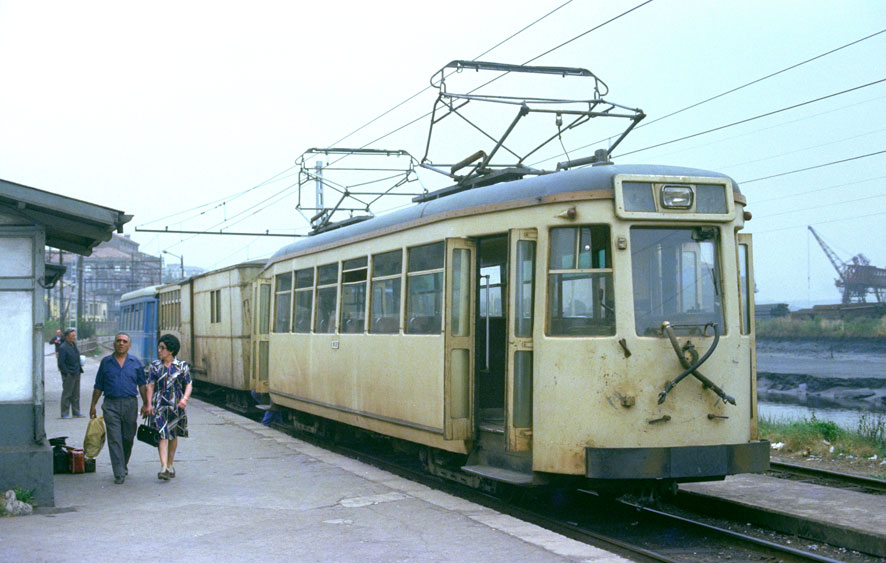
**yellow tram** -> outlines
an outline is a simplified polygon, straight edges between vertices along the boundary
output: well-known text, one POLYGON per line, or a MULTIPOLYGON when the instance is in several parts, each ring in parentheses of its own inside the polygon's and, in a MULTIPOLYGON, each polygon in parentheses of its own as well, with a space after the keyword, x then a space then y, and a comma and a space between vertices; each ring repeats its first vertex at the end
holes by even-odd
MULTIPOLYGON (((739 232, 750 215, 734 180, 717 172, 667 166, 611 164, 610 154, 645 114, 605 100, 608 86, 588 69, 452 61, 431 78, 438 90, 422 167, 451 177, 453 186, 415 197, 413 205, 387 214, 330 221, 354 192, 345 187, 337 204, 325 207, 318 192, 314 211, 312 235, 280 249, 265 265, 244 264, 159 290, 161 324, 171 315, 201 378, 224 388, 262 393, 297 428, 320 429, 338 424, 387 437, 418 449, 432 471, 461 479, 531 485, 568 477, 598 487, 657 486, 767 469, 770 445, 757 439, 756 379, 751 238, 739 232), (445 80, 474 74, 463 71, 544 75, 587 82, 593 89, 584 99, 454 91, 445 80), (526 160, 566 132, 597 118, 613 118, 629 125, 593 156, 559 163, 554 171, 535 170, 526 160), (447 148, 457 151, 493 140, 494 145, 451 165, 430 160, 434 127, 469 122, 473 129, 495 113, 483 105, 510 111, 503 134, 461 138, 447 148), (541 144, 520 145, 512 134, 521 121, 553 131, 541 144), (469 120, 464 113, 479 106, 482 111, 469 120)), ((309 149, 302 158, 299 186, 322 179, 319 162, 312 168, 305 155, 391 156, 411 159, 398 186, 414 179, 413 160, 407 152, 372 149, 309 149)), ((356 187, 371 184, 360 166, 356 187)), ((354 199, 362 206, 379 194, 354 199)))
POLYGON ((276 405, 427 447, 429 464, 518 485, 546 482, 555 475, 583 477, 599 485, 706 480, 768 468, 769 443, 757 440, 756 380, 751 236, 739 233, 745 220, 745 200, 733 180, 719 173, 674 167, 606 164, 496 183, 426 201, 409 208, 306 238, 279 250, 254 282, 253 378, 276 405))

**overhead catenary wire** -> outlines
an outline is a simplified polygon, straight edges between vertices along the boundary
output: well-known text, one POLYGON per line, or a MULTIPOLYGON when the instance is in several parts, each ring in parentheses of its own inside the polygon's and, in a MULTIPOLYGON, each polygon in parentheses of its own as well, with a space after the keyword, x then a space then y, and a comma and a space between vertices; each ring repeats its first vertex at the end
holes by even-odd
POLYGON ((784 172, 739 182, 740 185, 745 185, 751 183, 770 179, 783 176, 820 168, 870 157, 880 155, 886 153, 886 149, 872 153, 866 154, 812 166, 784 172))
POLYGON ((878 216, 886 215, 886 211, 882 211, 882 212, 838 218, 810 223, 806 223, 799 225, 794 225, 759 231, 753 231, 754 236, 798 228, 806 228, 811 225, 816 226, 824 224, 854 220, 878 216))
POLYGON ((829 186, 789 194, 781 196, 754 200, 754 204, 757 205, 763 203, 796 197, 835 189, 848 187, 854 185, 869 182, 882 180, 886 179, 886 176, 877 176, 856 181, 829 185, 829 186))
POLYGON ((720 126, 677 138, 630 151, 615 156, 615 158, 621 158, 630 155, 704 135, 767 117, 832 98, 886 82, 886 77, 878 80, 816 98, 744 119, 720 126))
POLYGON ((163 221, 167 221, 172 218, 187 213, 212 205, 215 205, 210 209, 206 210, 194 216, 195 217, 216 209, 225 203, 233 201, 242 196, 281 178, 279 177, 296 168, 296 166, 291 166, 286 169, 281 171, 260 183, 240 192, 233 194, 184 210, 178 211, 174 213, 143 224, 142 226, 153 224, 163 221))
MULTIPOLYGON (((200 215, 218 208, 223 204, 231 201, 269 183, 294 168, 294 166, 286 169, 259 184, 240 193, 192 208, 186 211, 178 212, 169 216, 147 223, 146 225, 154 224, 180 215, 186 212, 204 208, 209 205, 216 205, 212 209, 206 210, 200 215)), ((477 56, 474 60, 478 59, 518 36, 524 32, 552 15, 571 3, 574 0, 568 0, 507 37, 486 50, 477 56)), ((431 86, 428 86, 356 129, 335 142, 332 146, 336 145, 395 110, 407 103, 429 89, 431 86)), ((407 126, 425 117, 430 114, 426 114, 410 122, 407 126)), ((214 229, 218 224, 209 228, 214 229)), ((177 245, 185 241, 179 241, 177 245)), ((339 162, 340 158, 334 162, 339 162)), ((361 147, 365 148, 368 144, 361 147)), ((237 223, 232 223, 230 226, 237 223)))
MULTIPOLYGON (((708 103, 782 74, 840 51, 886 33, 886 28, 845 44, 779 70, 730 89, 657 118, 645 121, 636 126, 635 130, 640 129, 708 103)), ((547 161, 561 158, 564 153, 563 153, 532 163, 533 167, 547 161)), ((604 138, 572 150, 579 151, 608 140, 604 138)))
MULTIPOLYGON (((331 144, 330 146, 336 146, 343 141, 349 138, 358 132, 404 105, 433 87, 427 86, 364 124, 355 129, 331 144)), ((573 0, 568 1, 560 5, 509 36, 483 52, 472 59, 473 61, 477 60, 539 23, 572 2, 573 0)))
MULTIPOLYGON (((588 34, 616 21, 629 14, 653 2, 655 0, 647 0, 599 24, 540 54, 525 61, 520 65, 527 65, 550 53, 563 47, 588 34)), ((360 148, 365 148, 398 132, 431 115, 432 112, 427 112, 422 115, 376 138, 361 146, 360 148)), ((473 93, 480 89, 485 87, 506 75, 505 73, 480 85, 467 93, 473 93)))
MULTIPOLYGON (((801 208, 797 208, 775 213, 764 214, 761 218, 758 214, 757 219, 767 220, 771 218, 806 211, 820 211, 822 207, 820 204, 812 207, 801 208)), ((842 205, 886 197, 886 193, 870 196, 835 202, 829 202, 828 205, 829 211, 832 206, 842 205)))
POLYGON ((802 147, 791 151, 775 154, 768 155, 763 158, 758 158, 753 160, 719 166, 718 169, 728 169, 771 160, 811 150, 838 144, 857 139, 867 136, 886 131, 886 127, 881 129, 870 131, 863 133, 814 145, 802 147))
MULTIPOLYGON (((647 0, 603 22, 598 24, 522 63, 526 65, 571 43, 590 33, 603 27, 649 4, 655 0, 647 0)), ((428 112, 359 147, 360 149, 365 148, 429 116, 432 112, 428 112)), ((570 3, 566 2, 538 19, 498 44, 489 49, 477 57, 482 56, 536 24, 570 3)), ((386 112, 384 116, 428 89, 426 88, 386 112)), ((473 89, 471 93, 475 92, 505 75, 501 75, 473 89)), ((333 165, 348 156, 344 155, 328 164, 333 165)), ((336 144, 352 135, 356 130, 334 143, 336 144)), ((368 123, 358 129, 363 129, 368 123)), ((380 116, 371 121, 376 121, 380 116)))

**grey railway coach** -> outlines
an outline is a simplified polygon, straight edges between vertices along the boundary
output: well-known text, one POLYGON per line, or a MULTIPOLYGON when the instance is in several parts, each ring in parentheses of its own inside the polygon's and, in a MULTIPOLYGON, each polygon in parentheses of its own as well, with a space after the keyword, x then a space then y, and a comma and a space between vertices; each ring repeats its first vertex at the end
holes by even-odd
POLYGON ((159 301, 159 332, 175 334, 183 344, 177 357, 188 361, 197 384, 208 383, 215 387, 215 391, 228 394, 228 404, 245 411, 253 402, 245 393, 256 388, 252 380, 251 343, 253 314, 252 309, 253 282, 265 263, 261 261, 244 263, 191 277, 185 280, 160 287, 157 292, 159 301))

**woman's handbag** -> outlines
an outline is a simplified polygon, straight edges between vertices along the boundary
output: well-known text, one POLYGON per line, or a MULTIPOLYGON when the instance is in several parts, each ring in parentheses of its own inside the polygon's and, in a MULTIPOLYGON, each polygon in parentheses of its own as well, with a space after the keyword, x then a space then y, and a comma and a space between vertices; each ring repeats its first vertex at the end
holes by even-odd
POLYGON ((139 425, 137 432, 137 439, 153 447, 158 447, 160 440, 160 431, 151 425, 145 424, 144 423, 139 425))

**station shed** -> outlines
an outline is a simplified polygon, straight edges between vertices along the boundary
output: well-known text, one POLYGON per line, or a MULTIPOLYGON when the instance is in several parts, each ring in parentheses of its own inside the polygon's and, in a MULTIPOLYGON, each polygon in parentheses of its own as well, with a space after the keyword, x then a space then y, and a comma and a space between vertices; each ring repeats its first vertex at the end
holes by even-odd
POLYGON ((113 232, 122 233, 123 225, 133 217, 116 210, 0 179, 0 314, 4 320, 0 325, 0 353, 5 360, 0 380, 0 492, 15 487, 34 490, 35 501, 42 506, 54 506, 52 452, 45 433, 43 326, 45 315, 44 291, 55 283, 64 273, 64 267, 45 263, 45 246, 88 256, 98 244, 111 238, 113 232))

